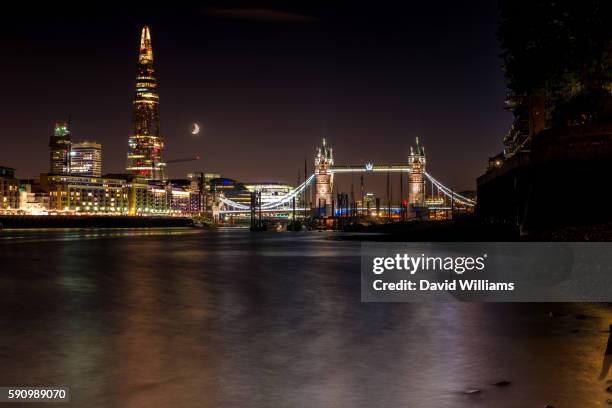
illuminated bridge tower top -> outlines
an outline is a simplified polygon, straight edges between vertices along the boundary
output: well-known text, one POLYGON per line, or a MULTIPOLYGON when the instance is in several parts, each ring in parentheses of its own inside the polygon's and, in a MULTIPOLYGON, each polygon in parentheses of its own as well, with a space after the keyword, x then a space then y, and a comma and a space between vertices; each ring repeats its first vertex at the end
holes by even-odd
POLYGON ((158 111, 159 98, 157 88, 157 82, 154 74, 153 53, 149 27, 145 26, 142 30, 139 49, 138 68, 132 114, 132 133, 128 141, 127 168, 128 173, 142 176, 147 179, 161 180, 165 179, 165 163, 162 157, 164 145, 160 132, 159 109, 158 111))
POLYGON ((419 140, 417 136, 416 141, 416 146, 410 148, 410 154, 408 158, 408 163, 410 167, 409 180, 409 202, 412 206, 421 207, 425 205, 425 181, 424 176, 426 161, 425 150, 423 146, 419 145, 419 140))
POLYGON ((317 169, 321 168, 321 169, 325 168, 326 169, 334 164, 333 155, 333 149, 327 145, 326 139, 322 139, 322 145, 317 149, 317 153, 315 157, 315 165, 317 169))
POLYGON ((315 157, 315 201, 314 205, 318 208, 324 209, 325 213, 331 215, 333 177, 330 168, 334 164, 332 148, 328 146, 325 139, 322 139, 322 145, 317 150, 315 157))

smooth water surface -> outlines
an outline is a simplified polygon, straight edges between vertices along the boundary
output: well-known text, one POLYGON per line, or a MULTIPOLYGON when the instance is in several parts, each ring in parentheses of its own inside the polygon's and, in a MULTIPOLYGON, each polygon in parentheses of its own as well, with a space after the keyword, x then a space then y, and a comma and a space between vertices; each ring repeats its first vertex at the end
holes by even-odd
POLYGON ((134 230, 0 231, 0 386, 31 385, 69 385, 74 407, 542 407, 549 404, 559 407, 606 406, 606 382, 598 380, 612 315, 606 305, 498 304, 400 304, 360 302, 360 243, 328 232, 254 233, 244 230, 134 230), (502 387, 492 384, 503 379, 512 383, 502 387), (480 389, 480 393, 466 394, 465 390, 480 389))

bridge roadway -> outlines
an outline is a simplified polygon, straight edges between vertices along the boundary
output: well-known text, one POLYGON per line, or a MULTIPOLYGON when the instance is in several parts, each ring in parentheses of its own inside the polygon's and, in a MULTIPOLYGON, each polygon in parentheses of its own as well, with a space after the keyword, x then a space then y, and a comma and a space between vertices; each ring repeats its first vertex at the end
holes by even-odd
MULTIPOLYGON (((354 166, 331 166, 328 170, 331 174, 340 173, 385 172, 411 172, 409 165, 374 165, 369 162, 364 165, 354 166)), ((316 174, 311 174, 303 183, 284 196, 281 196, 277 201, 263 205, 261 210, 266 211, 285 207, 290 201, 293 198, 304 191, 315 179, 316 174)), ((423 170, 423 175, 445 195, 457 204, 472 207, 476 205, 475 201, 461 195, 446 187, 428 173, 423 170)), ((229 211, 250 211, 250 206, 235 202, 226 198, 221 197, 221 202, 234 209, 229 211)))
POLYGON ((374 165, 370 163, 366 163, 365 165, 357 165, 335 166, 331 166, 329 169, 330 173, 350 173, 373 172, 410 172, 410 165, 374 165))
MULTIPOLYGON (((262 210, 262 215, 270 214, 287 213, 292 213, 293 209, 289 208, 287 209, 274 209, 262 210)), ((223 214, 250 214, 251 210, 249 209, 238 209, 236 210, 221 210, 220 213, 223 214)), ((450 210, 453 208, 449 206, 432 206, 427 208, 431 210, 450 210)), ((354 210, 362 213, 369 211, 376 211, 375 208, 364 208, 358 208, 354 210)), ((301 207, 294 210, 297 212, 307 212, 313 210, 310 208, 305 208, 301 207)), ((401 207, 391 207, 391 212, 395 213, 399 213, 402 209, 401 207)), ((386 212, 388 208, 381 205, 380 210, 382 212, 386 212)), ((340 213, 339 212, 336 208, 336 213, 340 213)))

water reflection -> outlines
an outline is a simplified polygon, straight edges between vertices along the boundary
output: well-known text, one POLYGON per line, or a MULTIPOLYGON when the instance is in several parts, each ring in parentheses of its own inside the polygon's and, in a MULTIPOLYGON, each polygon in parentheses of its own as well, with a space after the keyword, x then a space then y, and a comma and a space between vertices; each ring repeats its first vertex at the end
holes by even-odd
POLYGON ((610 325, 609 330, 609 336, 602 363, 602 367, 601 372, 599 376, 599 380, 604 380, 607 378, 610 368, 612 364, 612 325, 610 325))
POLYGON ((604 383, 598 381, 608 334, 603 332, 610 320, 609 308, 595 305, 445 304, 440 305, 360 303, 359 242, 335 240, 325 233, 276 234, 229 230, 211 231, 186 230, 102 231, 23 231, 0 234, 0 346, 0 385, 50 384, 71 386, 73 406, 176 407, 373 407, 470 407, 475 405, 505 407, 550 405, 577 407, 603 405, 608 397, 604 383), (507 388, 492 385, 501 379, 512 382, 507 388), (479 389, 481 393, 465 395, 467 389, 479 389))

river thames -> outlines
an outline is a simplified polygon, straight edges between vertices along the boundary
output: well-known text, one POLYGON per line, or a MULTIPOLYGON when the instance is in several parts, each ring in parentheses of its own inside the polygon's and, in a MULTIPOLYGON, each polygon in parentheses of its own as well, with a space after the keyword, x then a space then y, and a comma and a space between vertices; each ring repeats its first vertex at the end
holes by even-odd
POLYGON ((557 407, 605 406, 612 395, 606 392, 607 382, 599 379, 612 314, 608 305, 570 304, 506 304, 446 303, 442 304, 364 303, 360 301, 360 241, 343 239, 342 234, 322 232, 280 233, 253 233, 239 229, 199 230, 192 229, 108 230, 44 230, 0 231, 0 386, 68 386, 73 407, 542 407, 548 404, 557 407))

